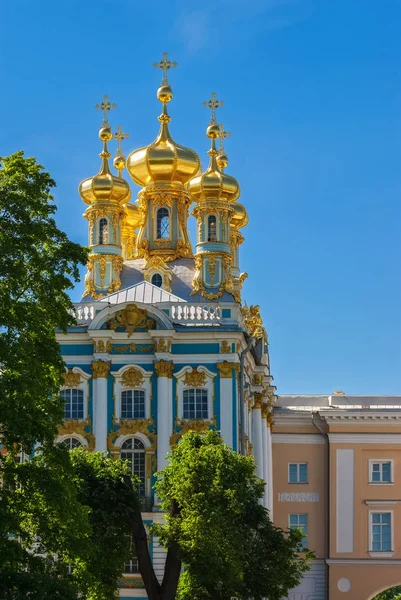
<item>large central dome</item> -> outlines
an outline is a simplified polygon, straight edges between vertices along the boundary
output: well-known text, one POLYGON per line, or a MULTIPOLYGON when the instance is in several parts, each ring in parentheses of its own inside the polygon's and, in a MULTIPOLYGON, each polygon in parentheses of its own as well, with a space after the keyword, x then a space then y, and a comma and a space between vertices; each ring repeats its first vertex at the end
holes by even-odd
POLYGON ((143 187, 156 183, 176 183, 184 185, 199 172, 201 167, 200 160, 196 152, 191 149, 177 144, 171 137, 168 126, 171 118, 167 113, 167 104, 172 98, 172 91, 169 85, 162 85, 157 92, 158 99, 163 103, 163 111, 159 118, 161 125, 157 138, 148 146, 135 150, 127 158, 127 168, 134 182, 143 187))

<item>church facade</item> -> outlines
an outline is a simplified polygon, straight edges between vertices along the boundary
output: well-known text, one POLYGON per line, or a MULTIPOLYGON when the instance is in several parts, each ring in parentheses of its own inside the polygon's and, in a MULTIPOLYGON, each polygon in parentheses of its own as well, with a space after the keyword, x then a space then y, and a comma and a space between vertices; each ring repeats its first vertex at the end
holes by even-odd
MULTIPOLYGON (((128 137, 119 126, 114 134, 108 116, 115 106, 106 97, 97 107, 104 113, 99 135, 101 142, 100 171, 80 184, 79 193, 87 207, 89 258, 82 302, 75 304, 76 326, 57 336, 66 365, 65 381, 61 393, 65 400, 65 420, 57 438, 71 448, 79 446, 126 459, 141 480, 139 488, 146 525, 163 518, 153 492, 154 474, 166 465, 166 454, 187 430, 219 430, 225 442, 238 452, 254 456, 257 474, 267 482, 263 503, 278 526, 302 527, 318 557, 303 583, 289 595, 290 600, 369 599, 355 592, 362 566, 385 555, 362 551, 358 543, 377 544, 376 533, 358 539, 351 552, 350 527, 355 527, 359 505, 349 517, 349 502, 362 502, 357 493, 349 494, 359 468, 350 471, 351 454, 357 457, 354 437, 362 436, 364 411, 377 417, 377 430, 368 425, 369 439, 390 425, 391 445, 401 434, 396 416, 387 423, 370 408, 368 398, 351 414, 347 402, 339 407, 328 398, 311 400, 277 396, 270 368, 267 337, 258 306, 245 304, 240 293, 246 274, 240 271, 239 249, 244 240, 241 231, 249 222, 245 207, 239 202, 240 188, 235 178, 227 174, 228 159, 223 146, 228 133, 218 123, 216 114, 223 104, 214 94, 203 104, 212 112, 207 129, 209 165, 203 170, 197 153, 175 142, 171 135, 168 107, 174 96, 166 75, 174 65, 165 54, 159 64, 164 76, 156 95, 161 104, 158 134, 155 141, 124 156, 121 143, 128 137), (190 209, 196 220, 196 244, 192 249, 188 228, 190 209), (333 407, 347 415, 339 430, 333 407), (113 139, 118 143, 111 170, 109 146, 113 139), (134 203, 128 176, 138 188, 134 203), (347 540, 339 543, 338 529, 347 540), (352 420, 356 430, 347 427, 352 420), (358 568, 354 575, 348 569, 358 568)), ((119 597, 132 598, 147 597, 134 555, 125 566, 119 597)), ((398 511, 383 504, 372 510, 368 504, 370 532, 375 524, 387 535, 388 516, 372 517, 398 511)), ((156 574, 162 577, 165 555, 156 538, 149 541, 156 574)), ((388 472, 387 450, 377 454, 375 446, 363 460, 378 459, 380 475, 388 472)), ((394 560, 401 565, 401 549, 394 546, 392 551, 379 566, 381 570, 394 560)), ((401 398, 392 402, 391 414, 401 407, 401 398)), ((398 459, 393 456, 393 474, 398 459)))

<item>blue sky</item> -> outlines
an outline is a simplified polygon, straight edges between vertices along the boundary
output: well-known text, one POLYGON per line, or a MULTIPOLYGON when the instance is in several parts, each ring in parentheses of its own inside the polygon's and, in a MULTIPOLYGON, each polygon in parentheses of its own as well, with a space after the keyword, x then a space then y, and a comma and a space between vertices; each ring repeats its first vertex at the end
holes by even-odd
MULTIPOLYGON (((121 124, 131 136, 124 146, 126 153, 155 139, 159 107, 155 94, 161 75, 151 66, 166 50, 180 65, 169 77, 175 94, 170 107, 174 139, 197 150, 206 164, 207 139, 203 133, 209 116, 201 104, 213 90, 225 103, 218 118, 233 135, 226 145, 230 161, 227 171, 238 179, 251 222, 243 232, 247 239, 241 249, 241 268, 249 274, 243 290, 248 304, 260 304, 269 336, 272 370, 279 393, 328 393, 341 388, 348 394, 401 394, 401 37, 401 2, 397 0, 222 0, 218 2, 111 0, 11 1, 0 4, 0 64, 1 96, 0 155, 6 155, 22 148, 29 155, 35 155, 57 181, 58 224, 77 242, 87 244, 87 222, 81 217, 85 207, 76 190, 80 180, 98 172, 100 147, 97 135, 101 115, 93 108, 106 92, 118 106, 110 118, 113 125, 121 124)), ((82 283, 72 295, 77 301, 82 291, 82 283)))

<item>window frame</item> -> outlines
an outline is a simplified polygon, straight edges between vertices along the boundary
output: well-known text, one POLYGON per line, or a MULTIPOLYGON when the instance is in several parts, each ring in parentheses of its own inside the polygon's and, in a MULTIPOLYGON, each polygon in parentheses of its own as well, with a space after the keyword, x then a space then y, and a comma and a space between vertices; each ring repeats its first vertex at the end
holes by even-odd
MULTIPOLYGON (((163 206, 157 206, 155 209, 155 240, 160 241, 171 241, 171 212, 169 207, 163 206), (167 216, 166 214, 160 219, 167 218, 168 220, 168 225, 167 236, 159 236, 159 211, 167 211, 167 216)), ((162 233, 161 220, 160 222, 160 233, 162 233)))
POLYGON ((157 271, 153 273, 152 274, 150 278, 150 283, 155 286, 160 288, 161 289, 163 288, 164 280, 163 275, 157 271), (153 283, 153 278, 156 276, 161 278, 161 282, 160 285, 153 283))
MULTIPOLYGON (((138 420, 146 418, 146 391, 143 387, 127 388, 123 387, 120 391, 120 418, 126 420, 126 419, 133 420, 138 420), (134 392, 143 392, 143 415, 138 417, 132 416, 130 417, 122 416, 123 411, 122 408, 123 394, 128 392, 132 392, 132 410, 134 407, 134 402, 133 404, 134 396, 134 392)), ((134 413, 133 409, 132 414, 134 413)))
POLYGON ((134 432, 134 434, 127 436, 121 445, 119 455, 122 460, 127 460, 129 459, 121 457, 123 452, 131 455, 131 473, 135 474, 133 467, 134 465, 133 458, 135 454, 143 456, 143 465, 144 477, 138 485, 143 494, 139 492, 138 495, 141 498, 147 498, 147 487, 148 489, 147 481, 149 476, 147 467, 146 446, 143 440, 138 436, 134 432), (124 449, 123 447, 129 440, 133 441, 132 446, 134 446, 135 442, 139 442, 142 446, 142 448, 128 448, 124 449))
POLYGON ((302 541, 303 548, 308 548, 309 534, 309 513, 303 512, 299 513, 289 513, 288 516, 288 528, 291 529, 301 529, 303 534, 305 536, 302 541), (306 533, 304 533, 303 527, 305 526, 299 525, 299 517, 301 516, 306 516, 306 533), (291 516, 297 516, 298 518, 298 526, 296 527, 292 527, 291 524, 291 516))
POLYGON ((207 218, 207 241, 212 243, 217 242, 218 242, 217 228, 218 222, 217 215, 213 214, 209 214, 207 218), (211 238, 213 238, 210 234, 211 230, 211 219, 214 219, 214 225, 215 223, 214 239, 211 238))
POLYGON ((207 389, 208 393, 208 412, 209 418, 203 420, 210 421, 214 418, 215 414, 214 397, 215 399, 215 378, 218 374, 213 372, 203 365, 199 365, 193 367, 186 365, 180 371, 172 374, 177 380, 176 388, 177 416, 180 419, 184 419, 183 414, 183 391, 187 389, 196 387, 200 388, 207 389), (186 374, 190 375, 193 371, 204 372, 206 376, 205 384, 196 386, 184 383, 186 374))
POLYGON ((64 421, 71 421, 76 420, 80 421, 85 420, 85 393, 83 389, 79 387, 63 387, 60 391, 60 395, 64 401, 64 421), (67 401, 62 394, 66 392, 70 392, 70 399, 69 397, 70 405, 70 414, 72 414, 72 396, 74 391, 82 393, 82 416, 66 416, 66 405, 67 401))
POLYGON ((64 438, 59 442, 61 443, 68 447, 69 450, 76 449, 74 448, 84 447, 81 440, 76 436, 76 435, 72 434, 70 435, 62 437, 64 438), (76 444, 78 445, 71 446, 71 440, 73 440, 78 443, 76 444), (67 445, 67 441, 69 442, 67 445))
POLYGON ((98 235, 98 245, 106 245, 110 244, 110 239, 109 222, 108 218, 104 217, 99 218, 98 235), (103 239, 104 233, 104 229, 105 225, 107 228, 107 241, 106 243, 103 239))
POLYGON ((369 532, 369 545, 368 552, 370 556, 375 557, 375 556, 380 557, 392 556, 394 552, 395 545, 394 534, 394 510, 382 510, 369 510, 368 516, 369 532), (373 517, 374 514, 390 514, 390 550, 373 550, 373 517))
MULTIPOLYGON (((205 420, 209 420, 209 395, 207 387, 197 387, 188 387, 182 391, 183 399, 183 419, 188 420, 198 419, 205 420), (195 416, 185 416, 185 402, 187 393, 194 391, 194 407, 193 409, 195 416), (200 404, 200 413, 204 408, 204 397, 197 398, 197 392, 203 392, 206 396, 206 416, 197 416, 197 400, 200 404)), ((188 406, 188 412, 190 412, 190 408, 188 406)), ((188 398, 188 402, 192 399, 188 398)))
POLYGON ((113 375, 114 379, 113 395, 114 411, 115 418, 117 422, 121 420, 121 392, 131 390, 141 390, 145 392, 145 418, 148 419, 151 417, 151 406, 152 388, 151 383, 152 371, 147 371, 137 364, 127 364, 117 371, 111 371, 111 375, 113 375), (124 372, 131 368, 134 368, 141 373, 144 381, 139 385, 135 386, 128 386, 122 385, 122 379, 124 372))
MULTIPOLYGON (((369 458, 368 465, 368 479, 369 485, 377 485, 381 486, 390 485, 394 485, 394 459, 375 459, 369 458), (390 481, 372 481, 373 469, 373 465, 378 464, 382 465, 386 463, 390 463, 390 481)), ((380 469, 380 473, 382 477, 382 469, 380 469)))
POLYGON ((307 485, 309 482, 309 469, 308 462, 304 461, 300 462, 289 462, 288 465, 288 484, 294 485, 307 485), (290 481, 290 468, 293 464, 297 466, 297 481, 290 481), (301 481, 299 480, 300 474, 300 466, 302 465, 306 465, 306 481, 301 481))

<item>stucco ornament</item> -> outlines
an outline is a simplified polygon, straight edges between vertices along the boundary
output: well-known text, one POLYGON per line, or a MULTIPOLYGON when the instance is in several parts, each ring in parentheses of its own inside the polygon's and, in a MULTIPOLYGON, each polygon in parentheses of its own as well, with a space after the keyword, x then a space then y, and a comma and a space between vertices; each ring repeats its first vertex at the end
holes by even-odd
POLYGON ((75 387, 79 387, 81 383, 81 375, 78 373, 73 372, 73 368, 68 368, 68 372, 63 374, 64 380, 64 387, 68 387, 70 388, 75 387))
POLYGON ((184 385, 190 387, 203 387, 206 383, 207 378, 205 372, 200 372, 196 369, 192 368, 192 372, 186 372, 183 381, 184 385))
POLYGON ((108 375, 110 370, 110 362, 102 361, 103 360, 99 360, 97 361, 93 361, 91 364, 91 368, 93 375, 93 379, 102 378, 107 378, 108 375))
POLYGON ((240 371, 239 370, 239 363, 235 363, 226 361, 224 361, 216 364, 217 368, 220 372, 220 378, 232 378, 232 373, 235 368, 236 372, 240 371))
POLYGON ((134 304, 129 304, 121 311, 117 312, 113 318, 108 323, 109 328, 115 330, 119 328, 124 328, 128 334, 130 338, 136 328, 153 329, 155 328, 155 321, 148 317, 147 311, 138 307, 134 304))
POLYGON ((125 387, 137 387, 142 385, 144 381, 144 378, 141 372, 133 367, 123 372, 121 379, 121 384, 125 387))
POLYGON ((158 377, 163 377, 172 378, 173 375, 174 365, 173 363, 168 361, 161 360, 157 362, 155 362, 155 366, 156 372, 158 377))

